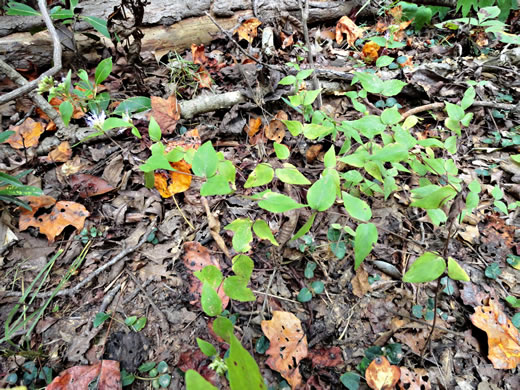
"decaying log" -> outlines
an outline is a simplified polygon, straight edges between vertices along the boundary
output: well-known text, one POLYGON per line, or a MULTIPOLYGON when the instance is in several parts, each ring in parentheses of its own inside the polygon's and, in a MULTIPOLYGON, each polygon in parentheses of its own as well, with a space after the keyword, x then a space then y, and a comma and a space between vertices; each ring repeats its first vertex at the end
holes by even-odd
MULTIPOLYGON (((300 12, 297 0, 256 0, 254 9, 251 1, 247 0, 234 1, 228 0, 211 2, 210 0, 151 0, 150 4, 146 6, 142 30, 144 34, 142 50, 143 55, 151 52, 157 56, 170 50, 182 51, 192 44, 208 44, 219 31, 204 13, 209 11, 223 28, 230 30, 248 17, 256 16, 266 24, 285 12, 300 20, 300 12)), ((29 68, 33 65, 45 67, 50 65, 50 53, 52 45, 46 30, 32 35, 27 31, 40 27, 43 23, 39 17, 0 16, 0 58, 16 68, 29 68)), ((309 23, 336 20, 349 13, 360 4, 360 0, 344 1, 335 0, 331 1, 309 1, 309 23)), ((106 19, 112 11, 114 6, 119 5, 119 0, 85 0, 80 2, 83 15, 94 16, 106 19)), ((104 45, 111 45, 108 39, 101 37, 101 42, 96 44, 81 34, 75 34, 82 54, 95 53, 96 49, 102 49, 104 45)), ((76 26, 78 31, 86 30, 90 27, 85 23, 80 23, 76 26)), ((64 52, 64 62, 75 55, 70 52, 64 52)))

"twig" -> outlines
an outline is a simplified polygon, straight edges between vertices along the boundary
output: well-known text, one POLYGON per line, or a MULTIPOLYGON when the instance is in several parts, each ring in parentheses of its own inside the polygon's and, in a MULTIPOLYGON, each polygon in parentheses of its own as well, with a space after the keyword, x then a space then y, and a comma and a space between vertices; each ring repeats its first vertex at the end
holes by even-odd
MULTIPOLYGON (((520 111, 520 105, 509 104, 503 103, 499 103, 487 101, 474 101, 471 106, 476 107, 486 107, 499 109, 509 111, 515 113, 520 111)), ((402 114, 402 120, 412 115, 426 111, 431 110, 435 110, 444 108, 445 104, 441 102, 433 103, 413 108, 402 114)))
MULTIPOLYGON (((145 244, 150 233, 155 230, 155 223, 152 223, 139 242, 135 246, 125 249, 122 251, 108 262, 103 265, 87 276, 84 280, 80 282, 74 287, 62 290, 57 293, 56 296, 70 296, 75 294, 79 292, 81 288, 85 286, 101 273, 121 260, 131 253, 135 251, 145 244)), ((23 296, 21 292, 5 292, 3 295, 0 293, 3 297, 19 296, 23 296)), ((50 291, 49 292, 41 293, 36 296, 38 298, 48 298, 54 293, 50 291)))
MULTIPOLYGON (((302 0, 298 0, 299 7, 301 11, 302 18, 302 22, 305 44, 308 50, 307 55, 308 59, 309 67, 314 70, 315 68, 314 63, 314 56, 312 48, 309 37, 308 26, 307 24, 309 12, 309 0, 304 0, 304 4, 302 6, 302 0)), ((313 84, 313 87, 316 91, 320 89, 319 81, 315 71, 313 72, 311 76, 313 84)), ((321 93, 317 96, 316 105, 319 110, 322 105, 321 93)))
POLYGON ((54 75, 62 69, 62 52, 61 43, 57 33, 47 10, 47 4, 46 0, 38 0, 38 5, 46 26, 51 36, 53 43, 53 60, 54 64, 52 68, 42 74, 36 79, 20 87, 15 90, 4 95, 0 96, 0 105, 4 104, 9 101, 27 93, 36 88, 41 80, 45 77, 54 75))
MULTIPOLYGON (((395 315, 405 318, 409 319, 411 321, 419 323, 425 325, 429 327, 434 326, 426 321, 416 318, 413 317, 406 314, 401 313, 390 310, 387 309, 387 311, 395 315)), ((454 334, 454 335, 462 337, 464 336, 462 333, 448 329, 443 327, 435 326, 435 329, 448 333, 454 334)))

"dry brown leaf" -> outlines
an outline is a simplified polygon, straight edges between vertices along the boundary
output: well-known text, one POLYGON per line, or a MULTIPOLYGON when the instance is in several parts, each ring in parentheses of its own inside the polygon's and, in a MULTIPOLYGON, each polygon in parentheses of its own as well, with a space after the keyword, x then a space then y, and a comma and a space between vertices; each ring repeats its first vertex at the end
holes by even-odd
POLYGON ((74 192, 79 192, 79 196, 84 199, 90 197, 100 195, 114 190, 114 187, 104 180, 98 177, 88 174, 77 174, 69 176, 69 180, 70 184, 74 192))
POLYGON ((43 125, 39 122, 34 121, 32 118, 26 118, 24 122, 20 125, 9 128, 16 133, 11 135, 4 143, 8 143, 12 147, 16 149, 20 149, 32 147, 38 145, 40 136, 44 131, 43 125))
POLYGON ((427 370, 419 368, 414 368, 413 371, 405 367, 400 367, 401 374, 398 384, 400 390, 430 390, 431 386, 429 382, 422 379, 428 377, 427 370))
POLYGON ((168 184, 167 174, 157 172, 154 174, 155 178, 155 187, 163 198, 168 198, 174 195, 174 194, 186 191, 191 185, 192 176, 190 170, 192 166, 183 160, 170 164, 175 171, 170 171, 169 174, 170 183, 168 184))
POLYGON ((258 118, 250 118, 249 120, 249 124, 247 124, 244 128, 249 137, 253 137, 260 129, 262 122, 261 117, 256 117, 258 118))
POLYGON ((172 93, 167 100, 159 97, 153 96, 151 98, 151 116, 156 120, 160 127, 163 134, 170 134, 174 132, 178 121, 180 118, 180 107, 177 103, 176 97, 172 93))
POLYGON ((198 46, 196 44, 192 44, 191 47, 192 56, 193 60, 193 63, 197 64, 202 65, 206 64, 208 62, 208 58, 205 55, 204 49, 205 49, 204 45, 202 44, 198 46))
POLYGON ((53 242, 56 236, 58 236, 67 226, 72 225, 79 231, 84 227, 85 220, 90 214, 83 205, 74 202, 62 201, 56 203, 55 199, 49 196, 31 196, 22 198, 30 204, 32 210, 21 209, 19 223, 19 229, 22 231, 31 226, 39 229, 40 233, 45 234, 49 242, 53 242), (42 214, 40 208, 49 208, 53 206, 52 210, 48 213, 42 214), (34 216, 38 212, 39 216, 34 216))
POLYGON ((238 33, 239 40, 243 39, 251 43, 258 33, 257 29, 262 23, 256 18, 251 18, 244 21, 235 31, 235 33, 238 33))
POLYGON ((356 40, 362 37, 364 31, 356 25, 351 19, 346 16, 341 17, 336 26, 336 40, 339 45, 343 42, 343 34, 347 34, 347 41, 350 46, 354 47, 356 40))
POLYGON ((371 287, 368 281, 368 274, 362 266, 356 270, 356 274, 351 281, 353 289, 353 294, 360 298, 362 298, 367 292, 371 290, 371 287))
POLYGON ((271 121, 270 120, 269 126, 265 126, 265 135, 267 139, 280 143, 282 142, 286 132, 286 127, 281 120, 287 120, 288 118, 287 114, 283 111, 279 111, 271 121))
POLYGON ((475 313, 471 316, 471 320, 474 325, 487 333, 488 339, 488 357, 495 369, 514 369, 520 362, 520 335, 519 331, 512 323, 502 310, 498 302, 490 298, 488 306, 480 306, 475 309, 475 313))
POLYGON ((317 145, 312 145, 307 149, 306 154, 306 159, 308 163, 310 163, 314 161, 319 155, 323 148, 323 145, 319 144, 315 144, 317 145))
POLYGON ((293 389, 297 388, 301 385, 302 379, 298 366, 299 362, 306 357, 308 353, 306 336, 302 329, 300 320, 293 314, 289 312, 279 311, 274 311, 272 320, 263 320, 261 324, 263 333, 270 341, 270 346, 266 353, 269 357, 266 362, 272 369, 278 371, 287 381, 293 389))
POLYGON ((199 70, 197 71, 196 76, 198 80, 200 89, 201 88, 210 88, 213 82, 209 73, 205 68, 205 67, 201 66, 199 70))
POLYGON ((399 367, 390 364, 386 357, 382 356, 377 356, 370 364, 365 373, 365 378, 369 387, 375 390, 389 390, 394 389, 397 382, 399 381, 401 373, 399 367))
POLYGON ((208 222, 208 226, 210 229, 210 233, 220 249, 222 250, 226 257, 231 258, 229 251, 226 245, 224 240, 220 234, 220 228, 221 226, 219 220, 212 214, 206 197, 202 197, 202 202, 206 211, 208 222))
POLYGON ((119 362, 111 360, 104 360, 90 366, 74 366, 60 373, 46 388, 46 390, 62 390, 77 389, 79 390, 91 388, 91 383, 97 383, 96 388, 106 390, 118 390, 122 389, 120 369, 119 362))
POLYGON ((72 150, 68 141, 66 141, 61 143, 58 147, 50 152, 46 158, 46 161, 51 162, 65 162, 69 160, 72 155, 72 150))

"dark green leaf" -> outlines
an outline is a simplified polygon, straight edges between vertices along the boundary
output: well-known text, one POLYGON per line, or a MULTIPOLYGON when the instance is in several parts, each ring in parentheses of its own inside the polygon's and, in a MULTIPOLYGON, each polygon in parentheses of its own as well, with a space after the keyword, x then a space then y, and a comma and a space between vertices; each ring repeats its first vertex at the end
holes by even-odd
POLYGON ((112 59, 113 58, 109 57, 100 62, 96 68, 95 75, 95 83, 98 85, 105 81, 107 77, 108 77, 112 70, 112 59))
POLYGON ((154 368, 155 368, 156 364, 155 362, 151 361, 150 362, 146 362, 142 364, 138 367, 138 371, 142 373, 144 373, 148 372, 154 368))
POLYGON ((96 313, 93 323, 93 326, 96 327, 100 326, 100 325, 108 319, 110 318, 110 315, 106 313, 102 312, 97 312, 99 313, 96 313))
POLYGON ((378 238, 378 234, 377 229, 375 225, 370 223, 359 225, 356 230, 356 235, 354 241, 355 263, 355 269, 357 269, 368 255, 371 251, 378 238))
POLYGON ((303 288, 302 288, 297 297, 297 299, 298 301, 303 303, 308 302, 312 299, 313 296, 310 290, 306 287, 305 287, 303 288))
POLYGON ((360 376, 357 374, 352 372, 348 372, 341 375, 340 378, 341 383, 349 390, 358 390, 360 385, 360 376))

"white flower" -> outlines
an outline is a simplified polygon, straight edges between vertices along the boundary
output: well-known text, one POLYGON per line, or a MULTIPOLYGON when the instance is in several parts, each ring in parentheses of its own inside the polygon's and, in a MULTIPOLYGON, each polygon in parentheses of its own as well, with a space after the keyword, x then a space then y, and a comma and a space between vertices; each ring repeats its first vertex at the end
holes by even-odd
POLYGON ((85 119, 88 125, 88 126, 101 130, 103 129, 103 125, 106 119, 106 115, 104 111, 102 111, 102 112, 98 114, 94 112, 93 112, 89 115, 85 116, 85 119))

